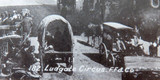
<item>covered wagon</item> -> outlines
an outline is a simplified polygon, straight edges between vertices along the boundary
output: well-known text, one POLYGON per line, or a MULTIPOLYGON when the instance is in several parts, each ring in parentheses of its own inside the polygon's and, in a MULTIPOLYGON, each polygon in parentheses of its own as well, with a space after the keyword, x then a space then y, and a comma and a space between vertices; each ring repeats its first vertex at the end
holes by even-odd
POLYGON ((46 72, 58 72, 58 70, 50 70, 50 68, 56 68, 54 67, 63 68, 68 68, 70 69, 66 72, 72 72, 73 64, 73 35, 72 28, 69 22, 61 16, 57 15, 50 15, 46 17, 41 21, 41 22, 39 26, 38 39, 40 46, 39 50, 40 50, 42 64, 41 65, 43 70, 41 71, 46 72))

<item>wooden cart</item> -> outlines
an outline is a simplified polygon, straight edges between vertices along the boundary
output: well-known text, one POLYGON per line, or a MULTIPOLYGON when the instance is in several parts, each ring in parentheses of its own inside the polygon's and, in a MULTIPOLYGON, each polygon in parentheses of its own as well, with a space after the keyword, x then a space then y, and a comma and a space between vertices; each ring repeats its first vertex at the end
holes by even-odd
POLYGON ((122 74, 122 80, 159 80, 160 78, 160 58, 156 57, 140 56, 125 56, 124 59, 125 66, 124 67, 124 72, 122 74))

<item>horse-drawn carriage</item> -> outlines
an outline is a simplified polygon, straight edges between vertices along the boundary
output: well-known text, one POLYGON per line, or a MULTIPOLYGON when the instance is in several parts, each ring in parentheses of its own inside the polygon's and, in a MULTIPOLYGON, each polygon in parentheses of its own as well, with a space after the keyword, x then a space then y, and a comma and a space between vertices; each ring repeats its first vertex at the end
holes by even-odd
POLYGON ((123 59, 124 57, 129 55, 129 56, 133 55, 131 56, 138 56, 136 55, 140 56, 145 55, 143 50, 143 46, 140 45, 142 44, 138 44, 137 41, 137 40, 134 29, 131 27, 129 27, 125 25, 119 23, 113 22, 106 22, 101 26, 102 34, 102 42, 99 47, 99 51, 102 56, 102 61, 101 59, 102 63, 103 63, 108 66, 116 66, 120 67, 124 66, 124 61, 123 59))
POLYGON ((159 63, 160 59, 155 57, 149 57, 149 55, 146 55, 143 50, 143 47, 141 47, 141 44, 137 44, 133 43, 137 40, 134 41, 135 35, 135 33, 132 28, 119 23, 113 22, 105 22, 101 27, 103 31, 102 34, 102 42, 100 45, 99 49, 101 56, 102 62, 109 67, 118 67, 122 72, 122 80, 156 80, 160 77, 159 73, 160 68, 159 67, 159 63))

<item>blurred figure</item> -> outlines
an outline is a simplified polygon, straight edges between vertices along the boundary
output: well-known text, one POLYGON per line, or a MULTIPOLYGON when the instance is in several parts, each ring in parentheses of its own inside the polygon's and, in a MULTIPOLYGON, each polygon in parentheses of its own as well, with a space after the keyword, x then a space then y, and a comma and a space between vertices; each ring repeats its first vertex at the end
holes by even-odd
POLYGON ((63 49, 62 50, 63 46, 62 48, 63 44, 61 43, 63 43, 62 39, 63 41, 63 35, 58 26, 56 29, 56 31, 54 37, 54 45, 55 45, 54 49, 57 51, 62 51, 63 49))
POLYGON ((9 14, 8 11, 6 11, 4 12, 5 16, 5 19, 4 20, 9 18, 9 14))
POLYGON ((8 18, 8 11, 4 11, 6 12, 2 13, 2 24, 7 24, 6 21, 8 18))
POLYGON ((12 16, 9 18, 13 21, 12 22, 15 26, 20 27, 20 22, 21 22, 23 18, 22 15, 15 10, 13 10, 12 16))
POLYGON ((61 14, 65 19, 67 15, 67 6, 63 6, 61 12, 61 14))
POLYGON ((2 13, 1 14, 2 21, 4 21, 5 17, 5 13, 4 12, 2 13))
POLYGON ((5 16, 2 22, 2 25, 12 25, 13 23, 12 19, 11 21, 11 15, 7 12, 9 11, 5 11, 4 14, 5 16))
POLYGON ((22 15, 15 10, 13 10, 13 14, 11 18, 11 20, 12 20, 16 21, 14 22, 22 20, 22 15))
POLYGON ((25 55, 26 59, 24 59, 25 61, 26 68, 27 66, 29 69, 30 65, 31 65, 35 63, 36 61, 37 63, 37 58, 36 58, 34 53, 35 49, 35 46, 29 46, 28 49, 29 50, 27 50, 25 55), (27 60, 28 59, 30 60, 27 60))
POLYGON ((2 13, 0 15, 0 25, 1 25, 3 20, 2 13))
POLYGON ((122 51, 126 50, 126 47, 123 41, 117 38, 116 37, 117 42, 116 40, 117 47, 117 51, 121 52, 122 51))
POLYGON ((31 41, 27 39, 22 45, 21 48, 22 46, 20 53, 22 57, 21 56, 22 60, 22 66, 26 68, 29 68, 30 66, 31 65, 36 62, 37 62, 37 58, 36 58, 34 53, 35 49, 35 46, 31 46, 31 41))
POLYGON ((158 46, 156 42, 155 42, 153 43, 149 46, 150 57, 151 56, 152 57, 156 57, 157 55, 158 48, 157 50, 158 46))
POLYGON ((25 14, 22 14, 26 16, 23 16, 23 20, 21 22, 21 34, 24 35, 24 34, 27 35, 31 33, 31 30, 33 25, 33 21, 31 16, 30 13, 26 12, 25 14))
POLYGON ((134 27, 135 34, 139 39, 140 37, 140 33, 138 28, 137 27, 137 26, 134 27))
POLYGON ((15 10, 13 10, 13 14, 12 18, 13 20, 18 18, 17 13, 17 11, 15 10))
POLYGON ((157 39, 157 44, 160 45, 160 36, 158 36, 157 39))
POLYGON ((28 9, 22 9, 21 13, 24 18, 26 15, 27 14, 29 14, 31 18, 30 10, 28 9))
POLYGON ((54 50, 54 36, 50 35, 52 34, 47 31, 45 37, 45 39, 46 43, 45 41, 46 45, 45 49, 48 50, 46 49, 50 49, 54 50))
POLYGON ((64 30, 62 37, 63 35, 62 39, 63 37, 63 42, 62 40, 63 44, 62 42, 63 46, 61 47, 63 47, 63 51, 71 51, 71 47, 72 41, 71 43, 72 39, 71 41, 71 36, 68 29, 67 28, 66 26, 64 30))
POLYGON ((137 36, 134 36, 134 46, 138 46, 139 43, 138 38, 137 36))
POLYGON ((103 41, 106 45, 107 49, 110 51, 112 51, 113 45, 113 40, 109 32, 108 33, 104 33, 103 35, 104 39, 103 37, 104 40, 103 41))
POLYGON ((84 30, 86 30, 85 33, 87 37, 87 43, 90 44, 90 36, 94 36, 93 35, 94 32, 92 26, 93 28, 93 24, 91 23, 89 24, 88 24, 87 28, 84 30))

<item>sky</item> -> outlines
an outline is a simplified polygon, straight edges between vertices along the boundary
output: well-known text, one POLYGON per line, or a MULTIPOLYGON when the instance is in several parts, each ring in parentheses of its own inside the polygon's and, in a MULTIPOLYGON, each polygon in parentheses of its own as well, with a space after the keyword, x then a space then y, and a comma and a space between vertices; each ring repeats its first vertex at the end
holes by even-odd
POLYGON ((40 5, 44 4, 51 5, 56 5, 57 4, 57 0, 0 0, 0 6, 16 6, 29 5, 40 5))
MULTIPOLYGON (((25 6, 30 5, 44 5, 42 4, 49 5, 56 5, 57 4, 57 0, 0 0, 0 6, 22 6, 27 5, 25 6)), ((76 7, 79 11, 80 10, 82 9, 82 5, 84 0, 76 0, 76 7)))

